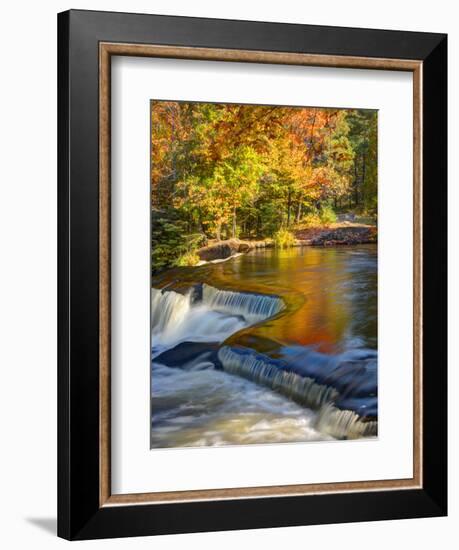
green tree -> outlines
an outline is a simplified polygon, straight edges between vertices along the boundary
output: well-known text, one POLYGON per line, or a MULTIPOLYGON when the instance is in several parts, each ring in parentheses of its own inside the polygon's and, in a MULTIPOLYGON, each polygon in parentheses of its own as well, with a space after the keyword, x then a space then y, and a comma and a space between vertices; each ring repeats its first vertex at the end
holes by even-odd
POLYGON ((353 199, 356 206, 361 205, 366 209, 370 211, 376 212, 377 206, 377 112, 370 110, 355 110, 348 113, 348 118, 350 129, 350 139, 355 153, 354 160, 352 189, 353 187, 353 199))

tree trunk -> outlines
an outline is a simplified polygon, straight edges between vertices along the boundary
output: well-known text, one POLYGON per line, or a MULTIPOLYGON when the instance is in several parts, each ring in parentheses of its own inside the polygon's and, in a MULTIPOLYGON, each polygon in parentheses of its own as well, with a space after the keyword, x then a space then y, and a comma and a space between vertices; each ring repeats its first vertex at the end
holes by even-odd
POLYGON ((317 112, 318 111, 314 110, 313 120, 312 122, 309 140, 308 160, 309 162, 312 158, 314 151, 314 130, 317 112))
POLYGON ((291 209, 291 191, 289 188, 288 194, 287 213, 287 227, 290 227, 291 209))
POLYGON ((236 211, 236 207, 233 207, 233 215, 232 234, 232 238, 236 238, 236 230, 237 222, 236 211))
POLYGON ((356 160, 354 163, 354 198, 355 206, 357 206, 358 198, 358 165, 356 160))
POLYGON ((296 222, 299 223, 301 219, 302 213, 302 203, 300 200, 298 203, 297 213, 296 222))
POLYGON ((366 168, 366 155, 364 152, 363 156, 362 175, 362 195, 361 193, 362 199, 362 203, 365 193, 365 186, 366 168))

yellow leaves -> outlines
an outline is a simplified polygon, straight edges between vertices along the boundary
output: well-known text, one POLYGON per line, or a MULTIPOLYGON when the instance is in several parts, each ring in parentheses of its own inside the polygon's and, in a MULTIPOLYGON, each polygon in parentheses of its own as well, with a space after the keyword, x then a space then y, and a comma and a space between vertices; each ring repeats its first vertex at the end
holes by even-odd
POLYGON ((273 106, 170 102, 154 101, 151 109, 152 143, 151 164, 152 200, 156 207, 168 208, 172 207, 205 225, 223 225, 235 218, 235 209, 240 209, 241 218, 258 220, 260 208, 281 215, 288 195, 289 211, 295 207, 300 215, 302 206, 318 200, 348 196, 357 160, 362 163, 362 150, 365 145, 365 184, 361 184, 366 194, 375 194, 376 182, 377 118, 363 111, 307 107, 279 107, 273 106))

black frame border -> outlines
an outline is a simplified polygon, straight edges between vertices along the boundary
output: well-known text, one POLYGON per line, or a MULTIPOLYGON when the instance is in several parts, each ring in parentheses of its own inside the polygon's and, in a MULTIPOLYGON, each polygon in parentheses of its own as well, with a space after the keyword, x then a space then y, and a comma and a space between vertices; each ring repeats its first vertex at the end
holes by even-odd
POLYGON ((333 523, 443 516, 447 514, 447 119, 447 35, 441 34, 362 29, 73 10, 58 14, 58 535, 70 540, 333 523), (422 242, 423 314, 422 356, 423 360, 422 489, 409 489, 327 494, 99 507, 99 500, 99 112, 99 42, 115 42, 382 58, 422 61, 423 120, 422 153, 423 238, 422 242))

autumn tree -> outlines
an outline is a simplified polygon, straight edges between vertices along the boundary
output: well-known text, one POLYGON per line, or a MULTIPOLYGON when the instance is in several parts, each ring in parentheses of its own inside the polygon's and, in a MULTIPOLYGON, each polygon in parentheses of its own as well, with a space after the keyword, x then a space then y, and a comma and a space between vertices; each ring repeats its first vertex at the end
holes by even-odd
POLYGON ((210 238, 220 239, 230 237, 261 238, 270 237, 281 228, 288 229, 300 223, 304 215, 332 208, 338 211, 349 207, 376 213, 377 202, 377 111, 321 108, 295 108, 268 106, 154 101, 151 110, 151 178, 153 219, 162 221, 155 224, 152 239, 164 253, 168 266, 179 260, 174 255, 187 251, 210 238), (186 244, 178 246, 179 239, 186 244))

